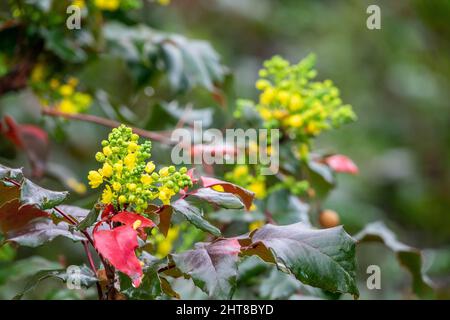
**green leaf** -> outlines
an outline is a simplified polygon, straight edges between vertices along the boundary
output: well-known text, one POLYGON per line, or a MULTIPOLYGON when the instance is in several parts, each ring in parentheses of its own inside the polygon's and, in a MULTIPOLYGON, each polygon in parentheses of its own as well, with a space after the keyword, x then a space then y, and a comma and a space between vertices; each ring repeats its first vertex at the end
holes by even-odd
POLYGON ((174 212, 180 214, 185 217, 188 221, 198 228, 202 230, 210 233, 216 236, 220 236, 221 234, 220 230, 211 224, 203 218, 203 214, 201 209, 196 207, 181 198, 180 200, 175 201, 172 205, 174 212))
POLYGON ((316 193, 318 197, 322 198, 326 197, 329 192, 334 188, 335 184, 335 180, 334 176, 333 171, 330 167, 324 164, 314 161, 309 161, 307 165, 309 173, 310 178, 310 182, 316 193))
POLYGON ((39 256, 34 256, 27 258, 16 261, 0 268, 0 285, 2 285, 9 281, 14 281, 26 278, 41 270, 46 269, 48 270, 53 269, 57 269, 61 267, 59 263, 47 260, 39 256))
POLYGON ((396 254, 397 258, 401 265, 407 269, 411 273, 413 290, 416 295, 421 298, 427 299, 434 297, 434 290, 432 282, 426 275, 423 270, 422 254, 420 250, 409 246, 402 243, 397 240, 395 234, 382 222, 375 222, 369 224, 354 237, 359 241, 357 242, 377 242, 382 243, 396 254))
POLYGON ((173 254, 169 257, 179 271, 187 278, 192 278, 195 285, 211 296, 217 299, 231 299, 233 293, 236 285, 238 255, 240 251, 240 247, 239 242, 235 239, 220 239, 211 243, 200 243, 196 244, 195 249, 179 254, 173 254))
POLYGON ((8 232, 5 241, 10 242, 14 242, 20 245, 31 247, 36 247, 41 245, 46 242, 52 241, 55 237, 62 236, 68 238, 74 241, 86 241, 87 239, 80 233, 72 228, 74 227, 65 222, 60 222, 56 225, 51 219, 45 218, 36 218, 20 228, 8 232))
POLYGON ((88 213, 82 221, 77 225, 77 229, 82 231, 85 230, 93 225, 98 219, 98 217, 100 212, 98 208, 96 207, 95 207, 90 210, 91 211, 85 210, 89 212, 88 213))
POLYGON ((291 275, 281 272, 275 268, 270 272, 269 278, 264 278, 259 288, 260 294, 263 298, 272 300, 279 299, 286 299, 298 290, 302 285, 291 275))
POLYGON ((291 195, 289 191, 285 189, 275 191, 268 196, 267 201, 267 209, 272 215, 272 217, 277 223, 282 225, 300 222, 310 225, 309 217, 308 213, 309 209, 309 205, 301 201, 296 197, 291 195))
POLYGON ((355 241, 340 227, 319 230, 313 229, 302 222, 285 226, 266 225, 250 234, 251 243, 243 253, 259 255, 264 261, 275 262, 282 271, 290 271, 299 280, 306 284, 324 289, 333 292, 349 293, 355 296, 359 295, 356 283, 355 241))
POLYGON ((139 287, 136 288, 132 286, 131 279, 127 276, 121 273, 120 278, 121 292, 126 295, 129 299, 138 300, 151 300, 161 298, 161 295, 164 293, 172 297, 179 298, 179 296, 171 287, 166 278, 157 272, 159 269, 167 265, 166 259, 159 259, 146 252, 143 252, 139 259, 144 263, 143 271, 144 276, 139 287))
POLYGON ((50 209, 58 205, 64 201, 68 195, 68 192, 61 192, 51 191, 43 188, 35 184, 28 179, 24 179, 21 188, 21 194, 20 199, 22 205, 31 205, 36 207, 42 210, 50 209))
POLYGON ((83 265, 83 266, 74 268, 70 268, 70 267, 66 270, 62 269, 52 270, 43 270, 36 273, 28 282, 22 292, 16 295, 13 299, 16 300, 20 300, 24 295, 32 290, 42 281, 49 278, 55 278, 60 280, 64 282, 70 282, 74 285, 80 285, 81 287, 88 288, 97 282, 98 280, 91 269, 83 265))
POLYGON ((230 193, 216 191, 210 188, 201 188, 190 194, 190 195, 199 199, 204 200, 208 202, 216 205, 226 209, 243 209, 244 205, 242 201, 236 196, 230 193))

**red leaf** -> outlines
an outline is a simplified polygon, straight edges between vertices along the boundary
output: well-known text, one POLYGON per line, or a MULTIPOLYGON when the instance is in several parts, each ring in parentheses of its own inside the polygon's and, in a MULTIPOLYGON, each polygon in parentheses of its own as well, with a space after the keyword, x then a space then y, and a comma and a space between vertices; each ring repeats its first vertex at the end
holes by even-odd
POLYGON ((255 194, 252 192, 234 184, 213 178, 205 177, 200 177, 201 181, 202 181, 203 187, 212 187, 218 185, 222 186, 225 192, 231 193, 239 196, 242 200, 247 210, 249 210, 252 204, 255 194))
POLYGON ((13 143, 19 148, 25 150, 33 170, 33 175, 38 176, 42 176, 44 172, 46 165, 49 148, 48 135, 44 130, 36 126, 27 124, 17 124, 13 118, 9 116, 4 117, 5 126, 0 126, 0 131, 13 143))
POLYGON ((336 172, 343 173, 356 174, 359 172, 358 168, 354 162, 349 158, 343 155, 341 155, 337 154, 337 155, 330 156, 326 158, 325 159, 325 163, 336 172))
POLYGON ((18 229, 22 227, 32 220, 38 217, 50 217, 49 213, 48 213, 30 205, 21 206, 19 199, 14 199, 8 202, 7 202, 0 207, 0 230, 5 233, 18 229))
POLYGON ((138 246, 137 233, 131 226, 126 225, 117 227, 111 230, 102 230, 93 232, 94 240, 94 244, 99 253, 105 258, 117 269, 130 277, 134 287, 138 287, 141 282, 143 274, 140 262, 136 256, 135 250, 138 246))
POLYGON ((111 219, 111 221, 115 222, 119 222, 125 225, 132 226, 132 228, 137 220, 141 221, 141 224, 137 227, 140 228, 149 228, 154 227, 156 226, 154 222, 147 218, 143 216, 132 212, 123 211, 121 212, 120 212, 111 219))
POLYGON ((102 219, 105 220, 111 217, 112 217, 115 212, 114 206, 112 204, 108 204, 103 210, 101 216, 102 219))

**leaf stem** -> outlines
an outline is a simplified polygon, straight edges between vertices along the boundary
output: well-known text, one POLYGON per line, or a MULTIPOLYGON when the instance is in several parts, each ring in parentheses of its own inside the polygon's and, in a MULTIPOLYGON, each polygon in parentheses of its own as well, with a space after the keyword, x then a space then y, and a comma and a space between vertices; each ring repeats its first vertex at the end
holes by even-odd
MULTIPOLYGON (((100 117, 94 115, 86 114, 75 114, 62 112, 51 108, 42 108, 42 114, 54 117, 60 117, 71 120, 77 120, 82 121, 89 122, 113 128, 117 127, 121 125, 121 123, 117 121, 100 117)), ((146 138, 168 144, 173 144, 170 139, 170 138, 163 134, 146 130, 139 128, 131 127, 134 133, 146 138)))

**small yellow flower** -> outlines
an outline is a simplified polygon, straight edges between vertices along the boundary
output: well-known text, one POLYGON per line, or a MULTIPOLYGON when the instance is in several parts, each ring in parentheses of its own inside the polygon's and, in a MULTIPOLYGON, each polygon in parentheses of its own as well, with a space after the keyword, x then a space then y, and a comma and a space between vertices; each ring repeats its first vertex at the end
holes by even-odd
POLYGON ((167 238, 169 241, 173 241, 177 239, 179 234, 179 226, 175 226, 171 228, 170 227, 167 234, 167 238))
POLYGON ((304 103, 300 95, 298 94, 293 94, 291 97, 289 105, 289 109, 292 111, 297 111, 301 109, 303 107, 304 103))
POLYGON ((129 153, 124 159, 124 163, 126 167, 130 170, 131 170, 135 167, 136 159, 136 155, 132 153, 129 153))
POLYGON ((102 170, 102 172, 103 176, 108 178, 112 176, 113 172, 113 168, 110 164, 106 163, 104 163, 104 164, 101 170, 102 170))
POLYGON ((167 177, 169 174, 169 168, 167 167, 163 167, 163 168, 159 170, 159 175, 162 177, 167 177))
POLYGON ((127 186, 128 190, 133 191, 136 189, 136 184, 134 183, 131 183, 127 184, 127 186))
POLYGON ((121 174, 123 170, 123 166, 121 162, 117 163, 115 163, 114 166, 114 170, 119 174, 121 174))
POLYGON ((66 97, 72 95, 74 91, 74 88, 71 86, 67 84, 63 84, 59 89, 60 94, 66 97))
POLYGON ((126 203, 127 199, 126 196, 122 195, 120 195, 118 199, 119 203, 122 204, 126 203))
POLYGON ((86 5, 85 6, 85 1, 83 0, 73 0, 72 4, 79 7, 81 9, 85 7, 86 5))
POLYGON ((260 96, 260 100, 261 104, 267 105, 271 103, 274 99, 276 95, 276 90, 270 87, 266 89, 265 90, 260 96))
POLYGON ((112 186, 114 190, 115 191, 119 191, 121 188, 121 184, 118 182, 114 182, 112 185, 112 186))
POLYGON ((248 175, 248 167, 245 165, 240 165, 235 167, 233 174, 236 179, 238 179, 247 175, 248 175))
POLYGON ((145 171, 150 174, 155 170, 155 165, 152 161, 150 162, 149 162, 146 164, 145 171))
POLYGON ((111 204, 114 197, 114 195, 109 185, 106 185, 106 186, 102 194, 102 200, 101 198, 102 203, 107 204, 111 204))
POLYGON ((143 184, 145 185, 149 185, 153 182, 153 178, 149 175, 145 174, 143 174, 140 179, 143 184))
POLYGON ((260 181, 256 181, 256 182, 251 183, 248 187, 249 190, 255 193, 255 197, 259 199, 263 199, 266 195, 266 187, 264 182, 260 181))
POLYGON ((277 96, 278 99, 282 105, 287 105, 290 99, 290 94, 286 91, 280 91, 277 96))
POLYGON ((267 108, 261 108, 260 110, 260 114, 264 121, 265 119, 266 121, 271 119, 272 117, 272 112, 267 108))
POLYGON ((257 229, 263 226, 264 225, 264 221, 260 220, 256 221, 255 221, 251 223, 250 223, 249 227, 249 231, 252 231, 257 229))
POLYGON ((162 258, 166 256, 171 252, 172 248, 172 242, 167 240, 164 240, 158 244, 157 250, 157 254, 156 255, 161 258, 162 258))
POLYGON ((134 142, 130 142, 128 146, 128 151, 131 152, 135 152, 137 149, 138 145, 134 142))
POLYGON ((68 180, 67 178, 66 184, 77 193, 79 194, 83 194, 86 193, 87 189, 85 185, 85 184, 82 183, 73 178, 69 178, 68 180))
POLYGON ((120 0, 95 0, 95 6, 100 9, 102 10, 109 11, 114 11, 118 9, 120 5, 120 0))
POLYGON ((67 99, 63 99, 59 104, 57 107, 58 110, 62 112, 74 114, 79 112, 77 107, 71 100, 67 99))
POLYGON ((89 183, 90 184, 92 188, 96 188, 102 184, 103 182, 103 178, 98 171, 91 170, 88 175, 89 183))
POLYGON ((112 155, 112 151, 110 147, 108 146, 107 146, 103 148, 103 152, 106 157, 108 157, 112 155))
POLYGON ((270 82, 264 79, 259 79, 256 83, 256 85, 255 85, 258 90, 263 90, 270 86, 270 82))
POLYGON ((298 128, 302 126, 303 124, 303 119, 301 115, 297 114, 291 116, 287 119, 289 126, 296 128, 298 128))

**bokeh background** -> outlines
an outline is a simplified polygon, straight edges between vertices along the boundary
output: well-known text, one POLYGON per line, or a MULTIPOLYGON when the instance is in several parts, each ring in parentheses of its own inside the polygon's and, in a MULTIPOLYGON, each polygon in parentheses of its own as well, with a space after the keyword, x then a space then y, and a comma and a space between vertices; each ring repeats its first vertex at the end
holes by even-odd
MULTIPOLYGON (((349 156, 356 162, 360 170, 359 176, 339 176, 339 187, 331 193, 326 205, 338 212, 347 231, 354 235, 368 222, 381 220, 394 230, 401 241, 423 250, 428 274, 443 288, 450 286, 450 12, 450 1, 386 1, 216 0, 173 0, 169 6, 157 6, 147 2, 143 8, 131 13, 135 18, 153 28, 209 41, 233 76, 232 87, 237 98, 256 98, 255 81, 262 62, 277 53, 295 63, 312 51, 317 55, 319 79, 331 78, 340 89, 344 102, 351 104, 358 116, 358 121, 341 129, 322 135, 316 142, 316 148, 329 152, 338 152, 349 156), (381 9, 381 30, 370 30, 366 27, 367 7, 376 3, 381 9)), ((360 287, 363 299, 377 298, 396 299, 409 298, 410 277, 396 261, 394 254, 380 245, 372 244, 359 246, 358 253, 360 287), (380 265, 382 270, 382 290, 365 290, 366 267, 373 264, 380 265)), ((80 122, 67 122, 67 139, 52 146, 51 161, 71 168, 72 174, 86 183, 85 172, 95 165, 92 156, 108 129, 80 122)), ((11 114, 18 122, 38 123, 42 121, 32 105, 38 103, 29 91, 0 96, 0 115, 11 114)), ((44 248, 19 250, 18 258, 39 254, 54 261, 60 258, 61 247, 71 250, 79 250, 79 256, 70 256, 74 263, 83 259, 81 249, 64 240, 59 240, 44 248)), ((9 283, 0 268, 0 298, 8 298, 24 282, 9 283)), ((53 294, 52 283, 41 286, 36 296, 42 298, 43 291, 50 297, 72 297, 71 293, 53 294)), ((82 206, 93 202, 97 194, 89 193, 83 196, 73 196, 72 202, 82 206)), ((2 162, 17 165, 19 160, 6 153, 9 149, 4 147, 0 156, 2 162)), ((213 102, 201 97, 193 101, 196 108, 210 107, 213 102)), ((95 81, 105 82, 109 75, 99 75, 95 81)), ((95 105, 91 113, 102 114, 102 109, 95 105)), ((168 119, 166 124, 168 128, 177 121, 168 119)), ((58 183, 48 180, 47 185, 58 187, 58 183)), ((119 66, 110 65, 112 75, 119 66)), ((75 72, 84 73, 82 67, 75 72)))

